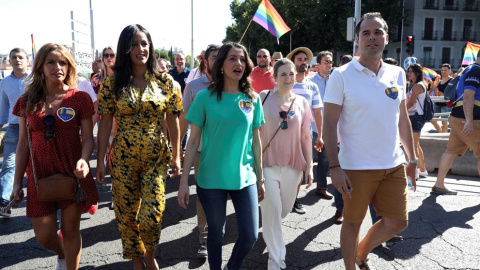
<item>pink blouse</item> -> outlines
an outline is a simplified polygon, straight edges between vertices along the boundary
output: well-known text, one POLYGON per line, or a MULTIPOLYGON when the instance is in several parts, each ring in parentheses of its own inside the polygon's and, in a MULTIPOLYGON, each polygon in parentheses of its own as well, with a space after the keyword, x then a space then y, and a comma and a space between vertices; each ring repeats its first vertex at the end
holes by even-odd
MULTIPOLYGON (((310 125, 313 119, 307 100, 303 96, 296 95, 295 102, 286 120, 288 124, 288 128, 284 130, 280 129, 271 142, 270 145, 263 154, 263 167, 284 166, 290 166, 295 169, 300 171, 304 171, 306 167, 306 160, 301 145, 301 140, 302 130, 306 129, 310 132, 310 125)), ((283 120, 280 116, 280 111, 288 111, 291 103, 284 103, 272 92, 268 96, 263 106, 265 123, 260 129, 261 141, 264 149, 270 141, 273 135, 283 120)), ((260 93, 261 98, 263 101, 269 90, 265 90, 260 93)), ((277 91, 275 89, 270 91, 277 91)))

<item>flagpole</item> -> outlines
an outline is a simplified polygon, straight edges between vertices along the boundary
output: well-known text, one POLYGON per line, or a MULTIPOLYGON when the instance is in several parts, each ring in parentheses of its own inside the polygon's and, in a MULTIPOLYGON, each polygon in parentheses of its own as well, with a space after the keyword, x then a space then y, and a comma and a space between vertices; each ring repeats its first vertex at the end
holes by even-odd
POLYGON ((242 43, 241 42, 243 39, 251 23, 253 19, 254 18, 252 18, 249 23, 242 36, 238 43, 242 43))

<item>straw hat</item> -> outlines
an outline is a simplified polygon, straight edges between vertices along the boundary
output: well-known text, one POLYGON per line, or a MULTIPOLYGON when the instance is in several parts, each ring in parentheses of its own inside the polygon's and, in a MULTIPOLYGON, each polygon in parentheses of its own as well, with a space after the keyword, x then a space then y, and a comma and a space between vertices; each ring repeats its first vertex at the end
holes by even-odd
POLYGON ((281 52, 275 52, 273 53, 271 58, 275 60, 279 60, 279 59, 283 58, 283 56, 281 52))
POLYGON ((201 54, 196 57, 198 60, 203 59, 205 54, 205 50, 201 50, 203 51, 200 53, 201 54))
POLYGON ((295 59, 292 59, 293 55, 299 51, 301 51, 305 53, 307 57, 308 61, 308 63, 312 63, 311 62, 313 58, 313 54, 311 50, 305 47, 299 47, 291 51, 287 56, 287 58, 293 62, 294 60, 295 59))

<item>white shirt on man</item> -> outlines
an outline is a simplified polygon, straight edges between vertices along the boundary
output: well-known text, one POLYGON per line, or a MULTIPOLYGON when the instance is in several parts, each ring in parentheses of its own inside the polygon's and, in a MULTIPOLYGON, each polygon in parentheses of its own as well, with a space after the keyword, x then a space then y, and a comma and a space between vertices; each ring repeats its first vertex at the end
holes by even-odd
POLYGON ((324 103, 339 104, 342 108, 338 124, 338 129, 340 146, 339 161, 343 169, 356 170, 388 169, 396 167, 405 161, 405 157, 400 145, 400 139, 398 126, 400 113, 399 105, 406 97, 406 81, 405 72, 399 67, 383 63, 377 75, 373 72, 360 64, 358 60, 354 59, 349 63, 334 70, 329 79, 326 90, 324 103))

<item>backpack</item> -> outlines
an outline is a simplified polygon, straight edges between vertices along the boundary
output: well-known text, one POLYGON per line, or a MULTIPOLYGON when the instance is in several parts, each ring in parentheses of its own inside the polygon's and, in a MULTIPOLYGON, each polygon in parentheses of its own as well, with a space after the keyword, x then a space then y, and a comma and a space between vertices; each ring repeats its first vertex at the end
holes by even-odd
POLYGON ((433 119, 434 115, 434 104, 427 92, 425 95, 425 98, 423 106, 422 105, 417 96, 417 101, 418 101, 424 113, 423 115, 423 119, 426 121, 430 121, 433 119))
POLYGON ((450 81, 447 85, 444 90, 444 98, 446 102, 451 102, 453 103, 456 99, 456 90, 461 76, 457 76, 451 80, 450 81))

